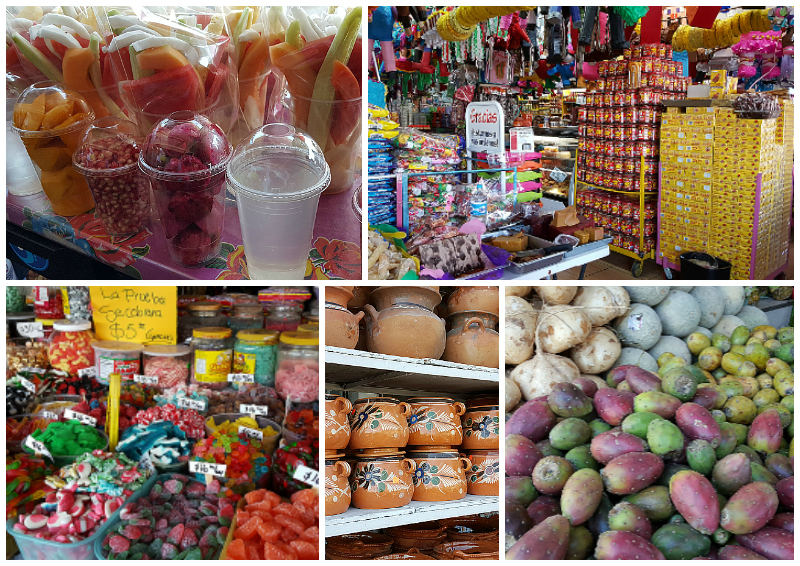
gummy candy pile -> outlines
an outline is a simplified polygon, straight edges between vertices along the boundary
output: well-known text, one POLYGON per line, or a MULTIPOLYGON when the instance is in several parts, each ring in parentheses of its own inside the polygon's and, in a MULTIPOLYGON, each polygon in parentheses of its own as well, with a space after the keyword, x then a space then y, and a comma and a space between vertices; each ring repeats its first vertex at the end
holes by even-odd
POLYGON ((238 493, 244 493, 253 489, 269 471, 271 462, 270 456, 263 452, 262 442, 255 438, 247 438, 244 434, 239 435, 237 431, 226 433, 216 431, 213 435, 197 443, 192 451, 192 460, 223 464, 227 466, 223 485, 232 489, 238 493))
POLYGON ((95 428, 83 424, 76 420, 71 420, 64 422, 51 422, 45 430, 34 430, 31 436, 35 439, 41 441, 54 456, 82 455, 93 450, 106 447, 108 442, 95 428))
POLYGON ((297 442, 290 443, 276 450, 273 456, 273 462, 270 476, 272 489, 282 495, 287 496, 307 488, 307 485, 293 478, 294 473, 299 465, 303 465, 309 468, 318 469, 319 439, 305 439, 297 442))
POLYGON ((175 424, 186 433, 188 437, 195 439, 203 438, 205 434, 204 419, 198 412, 191 409, 179 409, 172 404, 167 404, 163 406, 152 407, 146 410, 140 411, 133 417, 133 423, 138 424, 147 425, 153 422, 160 421, 169 421, 175 424))
POLYGON ((174 465, 180 462, 188 461, 192 448, 192 443, 188 441, 186 433, 169 421, 156 421, 146 426, 142 425, 135 425, 123 432, 121 440, 117 446, 117 450, 124 453, 131 458, 138 461, 145 455, 149 453, 151 462, 157 465, 164 466, 174 465))
POLYGON ((29 513, 33 510, 35 503, 44 498, 53 489, 45 484, 45 477, 52 472, 50 464, 45 460, 39 457, 26 454, 18 454, 12 457, 6 456, 6 519, 22 513, 29 513))
MULTIPOLYGON (((73 411, 94 417, 97 421, 97 426, 102 428, 106 425, 107 403, 94 399, 90 402, 84 401, 72 407, 73 411)), ((120 402, 118 425, 118 430, 121 432, 133 425, 132 420, 137 413, 137 409, 133 406, 120 402)))

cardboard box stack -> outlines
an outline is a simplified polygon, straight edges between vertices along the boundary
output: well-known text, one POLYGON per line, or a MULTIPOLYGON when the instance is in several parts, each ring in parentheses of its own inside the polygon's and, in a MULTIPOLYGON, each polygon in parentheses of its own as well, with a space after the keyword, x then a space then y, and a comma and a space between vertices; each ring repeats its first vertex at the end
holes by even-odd
POLYGON ((774 205, 776 209, 776 223, 777 228, 773 231, 774 237, 770 242, 768 255, 769 273, 773 272, 787 263, 790 238, 790 225, 792 210, 793 169, 794 141, 794 106, 789 100, 781 101, 782 111, 777 120, 776 129, 776 142, 777 148, 782 157, 779 164, 780 172, 774 205))
POLYGON ((714 109, 709 107, 688 107, 684 113, 679 108, 670 108, 662 115, 661 142, 660 152, 661 156, 662 176, 660 199, 659 256, 676 265, 680 264, 679 256, 685 251, 705 251, 709 245, 712 203, 713 172, 715 168, 714 140, 715 122, 714 109))

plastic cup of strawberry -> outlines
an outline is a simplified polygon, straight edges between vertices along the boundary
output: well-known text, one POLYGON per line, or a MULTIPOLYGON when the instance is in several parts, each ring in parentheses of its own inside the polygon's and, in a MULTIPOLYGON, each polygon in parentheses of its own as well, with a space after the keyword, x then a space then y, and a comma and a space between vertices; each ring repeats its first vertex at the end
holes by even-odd
POLYGON ((145 225, 150 215, 150 188, 148 178, 141 173, 138 164, 141 142, 135 134, 136 126, 131 122, 114 117, 107 117, 95 121, 85 135, 73 158, 74 167, 83 174, 92 193, 96 207, 96 213, 108 234, 114 236, 128 236, 138 233, 145 225))
POLYGON ((95 354, 91 344, 94 339, 90 331, 68 331, 55 333, 48 347, 48 351, 51 367, 67 372, 72 376, 76 376, 79 369, 91 367, 95 364, 95 354))
POLYGON ((224 225, 225 201, 225 172, 233 149, 221 128, 203 115, 187 111, 178 111, 159 122, 147 137, 139 159, 140 168, 150 180, 171 257, 178 264, 190 267, 202 266, 219 253, 224 225))

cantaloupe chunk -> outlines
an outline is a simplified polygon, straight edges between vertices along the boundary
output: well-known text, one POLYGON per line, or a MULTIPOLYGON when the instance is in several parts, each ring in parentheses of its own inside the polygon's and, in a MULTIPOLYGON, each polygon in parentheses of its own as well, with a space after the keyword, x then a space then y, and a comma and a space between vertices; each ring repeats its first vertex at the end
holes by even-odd
POLYGON ((139 66, 142 70, 163 71, 179 68, 190 63, 187 59, 180 51, 170 46, 165 45, 146 49, 137 55, 137 59, 139 66))
POLYGON ((65 92, 54 92, 47 95, 46 100, 45 111, 48 112, 55 107, 65 103, 70 99, 65 92))
POLYGON ((16 128, 21 128, 27 114, 27 110, 26 109, 28 105, 24 103, 19 103, 15 105, 13 113, 13 123, 16 128))
POLYGON ((72 125, 73 124, 81 121, 87 118, 89 114, 85 112, 82 112, 74 114, 62 122, 57 126, 53 129, 62 129, 72 125))
POLYGON ((28 152, 34 163, 44 172, 50 172, 62 169, 71 163, 71 155, 68 150, 60 145, 55 147, 51 146, 42 147, 33 149, 28 152))
POLYGON ((69 100, 59 105, 54 107, 45 114, 41 126, 42 130, 49 130, 54 128, 62 123, 69 118, 73 111, 73 100, 69 98, 69 100))
POLYGON ((74 169, 71 163, 62 169, 48 172, 43 171, 40 178, 42 186, 56 214, 64 216, 73 216, 87 212, 94 207, 94 202, 90 191, 84 177, 74 169))
POLYGON ((45 94, 41 94, 31 103, 26 108, 26 115, 20 128, 29 131, 38 131, 41 125, 45 112, 46 96, 45 94))

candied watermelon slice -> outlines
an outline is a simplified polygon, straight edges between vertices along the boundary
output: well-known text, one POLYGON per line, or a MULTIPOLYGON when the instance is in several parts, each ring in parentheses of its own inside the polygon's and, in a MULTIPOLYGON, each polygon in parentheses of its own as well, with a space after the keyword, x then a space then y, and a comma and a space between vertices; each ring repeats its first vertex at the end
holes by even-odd
POLYGON ((190 64, 183 67, 157 73, 153 75, 136 80, 122 81, 120 87, 137 107, 147 114, 152 114, 158 116, 166 116, 176 111, 183 110, 195 111, 200 109, 202 99, 201 86, 197 74, 190 64))

